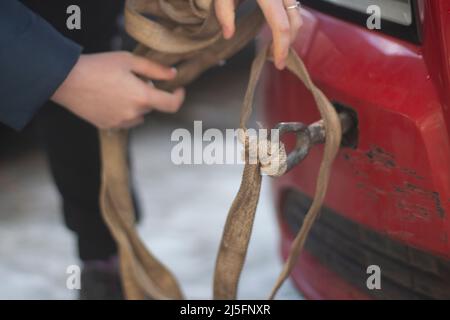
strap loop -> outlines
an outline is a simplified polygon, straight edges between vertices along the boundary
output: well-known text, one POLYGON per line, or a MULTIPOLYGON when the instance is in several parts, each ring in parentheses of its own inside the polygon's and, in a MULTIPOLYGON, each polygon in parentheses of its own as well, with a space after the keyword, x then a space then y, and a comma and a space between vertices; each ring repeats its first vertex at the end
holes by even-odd
MULTIPOLYGON (((259 9, 243 19, 238 24, 236 33, 232 40, 225 41, 218 32, 218 23, 213 10, 212 0, 126 0, 126 27, 130 34, 143 44, 136 49, 135 53, 167 65, 178 64, 178 77, 173 82, 155 83, 155 86, 169 90, 188 83, 197 77, 200 73, 237 52, 256 36, 264 21, 263 16, 259 9), (162 20, 158 22, 146 18, 147 13, 162 20)), ((129 173, 126 153, 129 133, 125 130, 100 132, 102 165, 102 182, 100 200, 103 217, 118 245, 123 285, 127 299, 182 299, 183 295, 176 279, 169 270, 148 251, 136 231, 129 182, 129 173)), ((267 164, 275 160, 270 154, 268 158, 245 165, 242 182, 238 193, 230 209, 224 230, 217 260, 214 281, 214 299, 236 299, 239 278, 244 264, 261 188, 261 172, 267 164)), ((326 137, 323 160, 319 172, 314 200, 308 212, 301 229, 293 244, 288 260, 271 294, 272 299, 290 273, 300 253, 310 229, 318 214, 326 193, 332 164, 339 148, 341 137, 341 129, 340 122, 335 110, 322 92, 312 82, 303 63, 293 50, 290 51, 286 67, 297 76, 312 93, 324 122, 326 137)), ((240 126, 245 132, 247 123, 252 112, 255 90, 266 60, 270 57, 268 45, 260 51, 253 63, 250 79, 241 114, 240 126)), ((286 164, 284 146, 280 145, 273 149, 284 153, 284 159, 280 158, 278 167, 269 173, 276 176, 286 172, 286 164)), ((258 148, 268 148, 268 142, 263 141, 258 148)), ((246 156, 250 152, 246 137, 246 156)))
MULTIPOLYGON (((245 260, 252 230, 261 187, 261 175, 259 169, 260 164, 252 164, 247 162, 244 169, 241 185, 228 214, 216 263, 214 283, 214 299, 229 300, 236 299, 239 280, 245 260)), ((336 111, 320 89, 314 85, 303 63, 296 53, 291 48, 287 62, 287 68, 299 78, 312 93, 324 122, 326 139, 323 158, 319 172, 314 200, 306 216, 305 221, 294 242, 288 259, 270 295, 270 299, 273 299, 279 289, 289 275, 298 258, 311 227, 318 215, 326 193, 332 164, 340 147, 342 133, 341 124, 336 111)), ((253 63, 250 78, 241 113, 240 125, 243 130, 247 130, 246 125, 252 113, 255 90, 266 60, 270 59, 270 46, 268 45, 260 51, 253 63)))

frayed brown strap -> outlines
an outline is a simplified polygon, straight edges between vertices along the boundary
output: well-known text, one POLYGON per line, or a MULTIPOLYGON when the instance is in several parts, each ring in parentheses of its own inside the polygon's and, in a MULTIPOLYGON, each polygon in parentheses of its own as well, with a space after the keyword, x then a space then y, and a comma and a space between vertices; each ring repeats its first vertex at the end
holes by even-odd
MULTIPOLYGON (((221 244, 216 263, 216 269, 214 281, 214 299, 236 299, 239 279, 245 260, 252 229, 261 187, 261 177, 259 164, 245 164, 241 185, 237 195, 230 209, 224 230, 221 244)), ((332 165, 340 146, 342 131, 340 121, 334 108, 322 92, 313 83, 303 63, 296 53, 291 48, 287 62, 287 68, 301 80, 312 93, 324 122, 326 130, 326 140, 323 159, 319 172, 314 199, 301 228, 293 244, 287 261, 270 295, 270 299, 272 299, 291 272, 293 267, 297 261, 305 241, 322 205, 327 189, 332 165)), ((247 91, 242 108, 240 125, 243 130, 247 130, 246 125, 252 113, 255 89, 265 63, 269 56, 269 49, 267 45, 258 55, 253 64, 247 91)), ((245 148, 248 152, 248 143, 245 148)))
MULTIPOLYGON (((125 14, 127 32, 141 43, 135 50, 136 54, 166 65, 176 65, 178 72, 175 81, 154 83, 157 87, 169 90, 188 84, 207 69, 232 56, 256 36, 264 22, 263 16, 258 9, 238 23, 235 37, 231 40, 223 40, 221 29, 214 13, 212 0, 127 0, 125 14), (158 19, 158 21, 147 19, 146 14, 158 19)), ((135 228, 134 211, 130 194, 128 164, 126 160, 127 140, 127 129, 117 131, 101 131, 102 182, 100 200, 102 215, 118 245, 122 279, 125 294, 128 299, 182 299, 183 295, 175 278, 168 269, 149 252, 140 238, 135 228)))
MULTIPOLYGON (((178 73, 175 81, 156 83, 157 87, 168 90, 188 84, 205 70, 236 53, 255 37, 264 21, 263 16, 259 9, 244 18, 238 23, 236 35, 232 40, 224 40, 212 6, 213 0, 127 0, 125 14, 127 31, 141 43, 134 53, 167 65, 177 65, 178 73), (144 15, 150 15, 159 19, 158 22, 147 19, 144 15)), ((182 299, 183 295, 177 281, 170 271, 149 252, 140 238, 135 228, 134 213, 129 184, 129 172, 127 160, 127 131, 100 131, 102 166, 102 183, 100 201, 103 216, 118 246, 123 286, 127 299, 182 299)), ((214 281, 214 299, 235 299, 240 274, 243 268, 261 187, 260 163, 245 166, 241 186, 229 212, 217 260, 214 281)), ((319 173, 314 200, 303 225, 294 243, 288 260, 271 294, 271 299, 292 270, 311 227, 318 214, 326 192, 332 164, 340 144, 341 134, 340 122, 334 109, 324 95, 312 82, 302 62, 292 49, 286 65, 305 85, 313 94, 326 127, 326 141, 323 161, 319 173)), ((265 47, 254 60, 250 77, 250 81, 242 109, 240 127, 244 130, 251 114, 256 85, 268 56, 269 48, 265 47)))
POLYGON ((135 227, 134 209, 130 192, 129 173, 127 158, 127 132, 112 132, 102 131, 100 135, 102 162, 102 183, 100 197, 100 201, 103 217, 109 228, 118 246, 120 264, 123 288, 127 299, 182 299, 183 296, 175 278, 166 267, 159 262, 146 248, 139 236, 135 227))

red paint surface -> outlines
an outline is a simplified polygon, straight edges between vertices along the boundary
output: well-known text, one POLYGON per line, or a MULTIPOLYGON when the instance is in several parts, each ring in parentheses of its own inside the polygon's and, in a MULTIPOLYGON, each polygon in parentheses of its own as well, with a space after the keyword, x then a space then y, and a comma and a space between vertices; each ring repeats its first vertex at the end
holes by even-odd
MULTIPOLYGON (((440 0, 426 0, 423 27, 423 44, 416 45, 374 32, 312 10, 304 10, 304 26, 294 47, 305 62, 315 82, 331 100, 348 106, 357 112, 359 120, 359 143, 357 149, 342 149, 334 165, 328 193, 324 204, 350 219, 407 244, 427 251, 433 254, 450 258, 450 146, 449 142, 450 110, 450 1, 440 0)), ((288 72, 279 72, 269 66, 266 81, 266 113, 269 126, 281 121, 298 121, 310 123, 320 118, 311 95, 298 80, 288 72)), ((342 287, 343 292, 349 291, 336 276, 327 276, 328 284, 323 283, 314 259, 304 255, 294 273, 295 282, 312 298, 351 298, 351 294, 337 292, 329 294, 323 291, 325 285, 329 287, 334 283, 342 287)), ((284 189, 293 187, 312 196, 322 155, 322 148, 315 148, 301 165, 284 177, 275 181, 275 190, 278 200, 284 189)), ((284 228, 283 253, 290 244, 290 236, 284 228)))

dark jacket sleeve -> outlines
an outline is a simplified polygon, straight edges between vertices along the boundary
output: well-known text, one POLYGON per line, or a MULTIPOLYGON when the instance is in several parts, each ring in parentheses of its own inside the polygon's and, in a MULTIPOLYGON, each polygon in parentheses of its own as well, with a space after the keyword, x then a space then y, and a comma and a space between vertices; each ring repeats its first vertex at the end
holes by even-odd
POLYGON ((63 36, 44 20, 16 0, 0 0, 0 122, 18 130, 24 127, 38 110, 53 94, 59 86, 65 79, 77 61, 81 52, 81 47, 63 36))

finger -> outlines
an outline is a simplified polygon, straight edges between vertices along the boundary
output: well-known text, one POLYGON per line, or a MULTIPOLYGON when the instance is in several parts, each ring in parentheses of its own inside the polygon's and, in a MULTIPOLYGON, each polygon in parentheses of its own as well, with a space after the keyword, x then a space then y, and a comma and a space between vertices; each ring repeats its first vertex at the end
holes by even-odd
POLYGON ((290 24, 284 4, 282 1, 264 0, 257 0, 261 8, 272 31, 273 37, 274 58, 276 67, 279 69, 284 69, 291 41, 290 24))
POLYGON ((144 118, 143 116, 129 121, 127 121, 121 124, 120 127, 122 129, 129 129, 140 125, 143 124, 144 120, 144 118))
POLYGON ((185 97, 185 93, 184 89, 180 88, 176 90, 172 93, 149 87, 149 107, 156 110, 167 113, 174 113, 178 111, 181 106, 183 102, 185 97))
MULTIPOLYGON (((303 23, 301 15, 301 9, 299 8, 297 9, 291 9, 287 10, 287 14, 289 19, 290 25, 290 36, 291 44, 294 43, 294 42, 303 23)), ((298 1, 288 0, 284 0, 285 6, 286 7, 288 7, 296 4, 297 2, 298 1)))
POLYGON ((167 67, 142 57, 137 56, 133 56, 131 70, 137 74, 145 77, 150 79, 161 80, 171 80, 175 78, 178 71, 174 68, 167 67))
POLYGON ((222 27, 223 33, 225 39, 229 39, 234 36, 235 30, 235 15, 236 5, 235 0, 215 0, 215 9, 218 20, 222 27))

